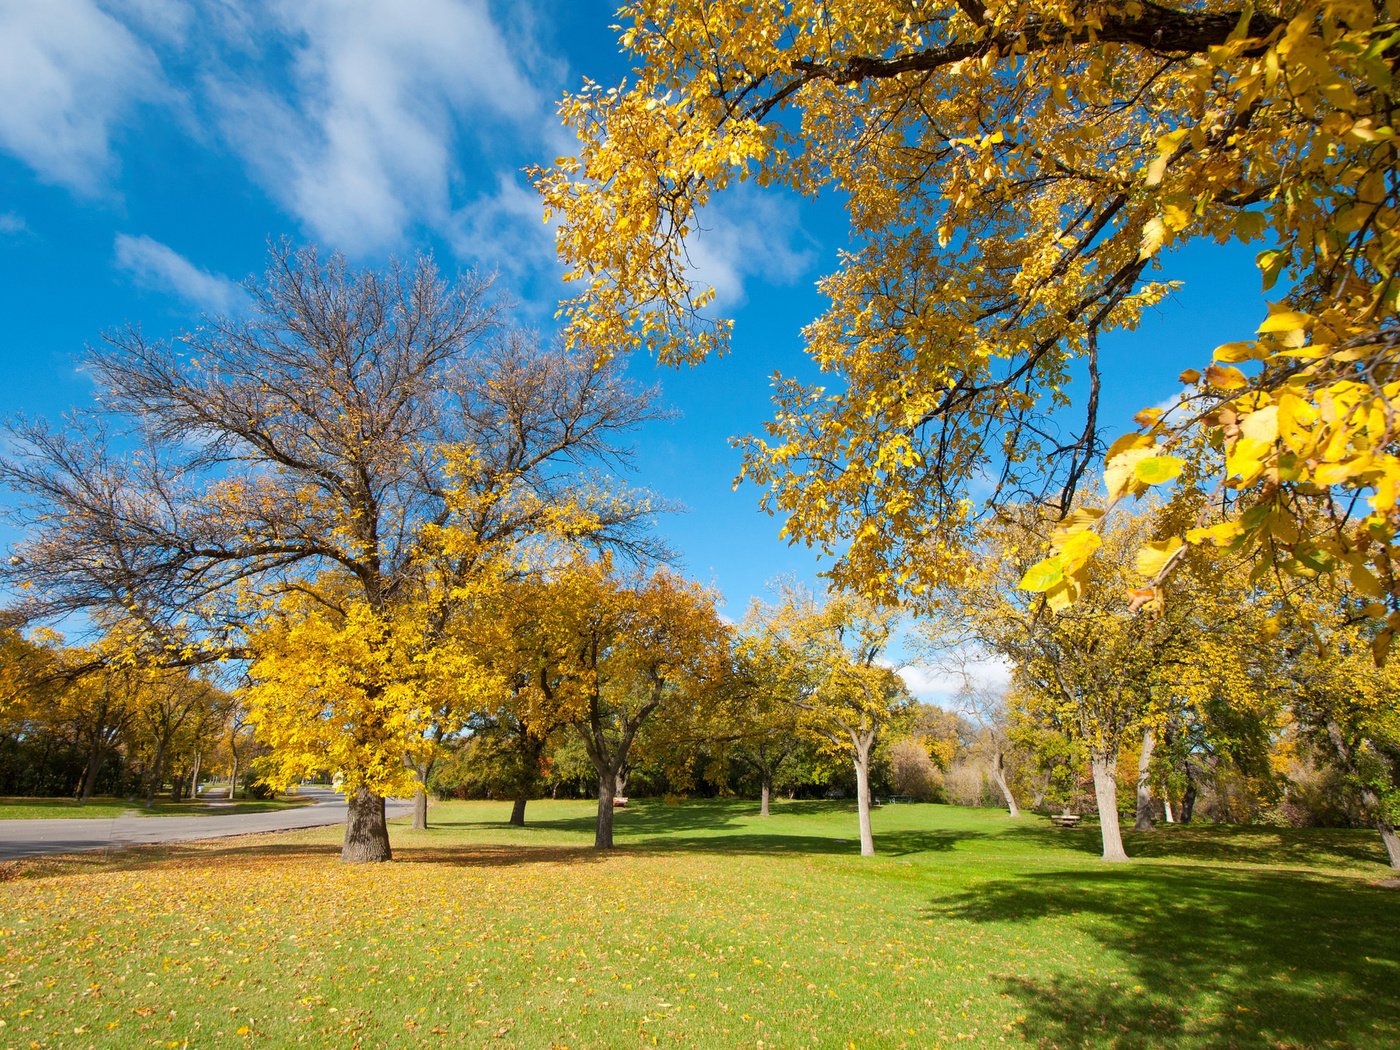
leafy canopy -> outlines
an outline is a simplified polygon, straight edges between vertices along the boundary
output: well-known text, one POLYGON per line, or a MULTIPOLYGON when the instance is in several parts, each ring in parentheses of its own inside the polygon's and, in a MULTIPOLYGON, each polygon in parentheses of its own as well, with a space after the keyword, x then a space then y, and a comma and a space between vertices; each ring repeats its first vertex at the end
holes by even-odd
MULTIPOLYGON (((775 412, 764 437, 745 440, 745 474, 766 488, 764 505, 786 517, 785 534, 836 555, 835 578, 878 597, 918 597, 956 570, 977 506, 967 496, 973 479, 994 479, 989 504, 1054 495, 1063 513, 1102 449, 1098 442, 1099 334, 1136 325, 1143 308, 1163 297, 1162 249, 1192 238, 1265 242, 1258 259, 1265 283, 1284 296, 1253 333, 1225 333, 1209 367, 1187 373, 1185 404, 1171 414, 1141 413, 1142 431, 1108 451, 1109 496, 1131 496, 1175 478, 1183 435, 1202 430, 1228 454, 1219 485, 1236 513, 1186 541, 1225 543, 1298 575, 1347 570, 1377 599, 1367 614, 1400 627, 1392 562, 1396 522, 1396 232, 1392 58, 1400 33, 1395 2, 1293 0, 1265 5, 877 0, 714 2, 642 0, 623 8, 622 42, 638 59, 635 81, 612 89, 590 84, 560 104, 581 150, 535 175, 548 209, 560 218, 559 251, 579 292, 562 306, 575 345, 653 348, 664 361, 697 360, 727 347, 732 323, 707 311, 714 293, 692 279, 685 253, 711 197, 743 180, 846 202, 852 245, 821 285, 831 306, 803 332, 822 385, 778 377, 775 412), (1066 428, 1067 382, 1077 368, 1089 377, 1080 415, 1066 428)), ((1066 537, 1035 588, 1068 600, 1094 540, 1066 537)), ((1168 551, 1154 575, 1154 588, 1178 563, 1168 551)))

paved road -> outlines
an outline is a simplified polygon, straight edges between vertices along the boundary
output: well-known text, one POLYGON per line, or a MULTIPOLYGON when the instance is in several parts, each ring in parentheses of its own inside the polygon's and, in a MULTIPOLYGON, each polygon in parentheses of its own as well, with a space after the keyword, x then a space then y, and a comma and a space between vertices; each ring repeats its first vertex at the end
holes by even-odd
MULTIPOLYGON (((274 812, 239 814, 232 811, 201 816, 156 816, 124 815, 116 818, 0 820, 0 860, 47 854, 104 849, 118 849, 137 844, 164 843, 270 832, 343 823, 348 809, 343 796, 325 788, 303 786, 298 793, 316 800, 314 805, 274 812)), ((388 816, 400 816, 412 811, 411 801, 388 800, 388 816)))

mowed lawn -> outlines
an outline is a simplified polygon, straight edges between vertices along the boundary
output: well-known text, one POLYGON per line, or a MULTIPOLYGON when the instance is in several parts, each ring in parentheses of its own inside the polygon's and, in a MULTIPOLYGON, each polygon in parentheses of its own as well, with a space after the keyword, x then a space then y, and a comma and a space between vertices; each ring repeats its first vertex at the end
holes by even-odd
POLYGON ((419 834, 395 822, 395 864, 349 868, 337 862, 339 828, 22 864, 0 888, 0 1047, 162 1046, 881 1047, 1040 1045, 1305 1047, 1400 1046, 1400 890, 1385 887, 1380 845, 1369 833, 1175 827, 1128 837, 1135 864, 1109 867, 1096 860, 1096 829, 1054 830, 1041 818, 929 805, 891 805, 875 812, 878 858, 855 856, 853 810, 839 803, 789 803, 762 821, 751 802, 638 803, 618 814, 618 850, 592 851, 590 803, 531 803, 524 830, 506 827, 507 803, 435 805, 435 829, 419 834))

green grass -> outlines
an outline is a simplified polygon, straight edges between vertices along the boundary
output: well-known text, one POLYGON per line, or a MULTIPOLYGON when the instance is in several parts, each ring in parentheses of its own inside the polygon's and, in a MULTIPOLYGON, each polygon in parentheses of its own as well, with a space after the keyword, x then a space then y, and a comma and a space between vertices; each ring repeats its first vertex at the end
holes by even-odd
POLYGON ((438 1046, 932 1047, 953 1046, 1391 1047, 1400 1044, 1400 891, 1375 885, 1388 876, 1379 844, 1364 832, 1176 827, 1127 837, 1133 865, 1104 866, 1092 827, 1061 832, 1039 818, 923 805, 889 806, 875 813, 878 858, 854 856, 854 814, 843 804, 792 803, 761 821, 747 802, 638 803, 618 814, 618 850, 593 852, 588 803, 531 803, 524 830, 505 826, 506 803, 436 805, 427 833, 394 826, 396 864, 347 868, 337 862, 339 828, 30 863, 0 893, 0 1046, 438 1046))
POLYGON ((159 800, 148 810, 142 802, 108 797, 93 798, 84 804, 67 798, 0 798, 0 819, 50 819, 61 818, 84 819, 111 819, 127 814, 146 816, 194 816, 215 813, 259 813, 285 809, 310 804, 310 799, 289 796, 279 799, 255 800, 240 800, 231 805, 219 800, 186 800, 178 802, 159 800))

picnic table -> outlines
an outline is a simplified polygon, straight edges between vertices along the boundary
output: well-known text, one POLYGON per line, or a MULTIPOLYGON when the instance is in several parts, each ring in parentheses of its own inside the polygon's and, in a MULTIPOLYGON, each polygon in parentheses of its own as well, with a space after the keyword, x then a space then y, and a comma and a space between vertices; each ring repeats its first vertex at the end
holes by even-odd
POLYGON ((1063 828, 1072 828, 1078 826, 1082 818, 1078 815, 1066 813, 1060 814, 1051 814, 1050 819, 1055 826, 1063 828))

